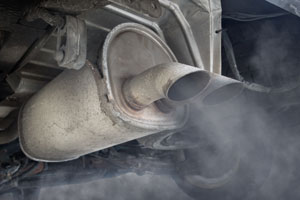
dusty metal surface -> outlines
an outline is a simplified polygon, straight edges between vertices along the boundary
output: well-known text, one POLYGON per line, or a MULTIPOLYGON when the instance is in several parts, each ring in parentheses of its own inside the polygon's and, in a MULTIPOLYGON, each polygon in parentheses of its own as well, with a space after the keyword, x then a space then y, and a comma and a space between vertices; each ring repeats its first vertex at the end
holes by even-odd
POLYGON ((109 34, 103 47, 102 55, 102 59, 100 67, 103 73, 106 86, 108 100, 112 106, 112 112, 118 117, 134 126, 158 129, 172 129, 183 125, 187 114, 187 109, 183 107, 180 107, 175 111, 168 114, 159 112, 156 106, 152 104, 139 111, 137 111, 128 106, 124 98, 122 89, 124 81, 141 73, 152 67, 163 63, 176 62, 176 59, 171 51, 168 47, 155 33, 141 25, 131 23, 129 24, 122 24, 117 27, 109 34), (174 120, 170 120, 171 117, 174 120))
POLYGON ((178 0, 171 1, 165 0, 159 1, 170 8, 172 12, 166 12, 165 16, 167 20, 163 23, 161 25, 164 31, 167 43, 173 51, 180 62, 186 64, 194 66, 203 66, 203 69, 212 72, 220 74, 221 72, 221 35, 217 31, 221 29, 221 5, 219 0, 192 0, 194 1, 178 0))
MULTIPOLYGON (((118 26, 109 34, 103 47, 101 73, 89 62, 80 70, 67 70, 52 81, 28 101, 21 112, 19 120, 20 141, 22 149, 27 156, 35 160, 50 161, 61 161, 74 159, 82 155, 165 130, 175 130, 183 127, 187 119, 188 110, 187 106, 181 106, 168 113, 163 113, 153 104, 139 111, 130 108, 124 100, 123 96, 122 87, 125 80, 138 74, 158 64, 166 62, 175 61, 173 54, 163 42, 150 30, 138 24, 127 23, 118 26)), ((187 75, 182 72, 182 76, 187 75)))
POLYGON ((76 70, 65 71, 54 80, 35 95, 30 100, 23 109, 19 123, 20 138, 20 143, 24 153, 29 157, 35 160, 50 161, 62 161, 74 159, 82 155, 101 149, 109 146, 107 142, 115 144, 119 144, 125 137, 129 137, 124 133, 132 133, 132 131, 122 127, 108 117, 102 110, 98 90, 98 84, 95 80, 101 78, 92 64, 88 63, 85 67, 80 70, 76 70))
POLYGON ((219 0, 196 0, 192 1, 180 0, 173 1, 165 0, 161 0, 160 3, 163 8, 163 13, 161 17, 154 20, 139 15, 135 15, 125 10, 119 8, 113 5, 108 5, 104 8, 129 19, 147 26, 156 31, 168 44, 180 62, 186 64, 199 67, 208 71, 220 74, 221 72, 221 34, 216 31, 221 30, 221 5, 219 0))
MULTIPOLYGON (((87 37, 87 57, 93 64, 97 63, 98 53, 108 32, 116 26, 121 23, 134 21, 145 25, 155 31, 158 36, 164 41, 166 41, 180 62, 191 65, 195 65, 193 58, 201 59, 205 70, 212 71, 220 73, 220 55, 218 54, 221 45, 217 41, 221 34, 213 34, 213 31, 219 29, 220 23, 219 18, 220 14, 219 1, 172 1, 171 7, 168 6, 170 2, 166 1, 167 5, 160 4, 157 11, 161 9, 160 16, 155 18, 151 17, 151 13, 142 10, 138 11, 128 7, 128 9, 121 5, 107 5, 106 1, 95 0, 82 2, 64 0, 58 1, 50 1, 43 1, 40 5, 43 9, 52 14, 56 14, 60 12, 76 14, 82 13, 78 17, 85 22, 88 30, 87 37), (175 11, 171 9, 175 7, 175 11)), ((19 69, 8 75, 8 80, 14 94, 8 98, 20 103, 13 109, 18 109, 22 102, 31 95, 39 90, 55 77, 62 72, 63 68, 59 67, 54 58, 56 50, 56 46, 57 34, 47 32, 47 24, 38 22, 39 26, 31 26, 31 24, 14 24, 9 27, 5 27, 5 33, 7 40, 2 44, 0 52, 0 68, 4 70, 19 69)), ((137 116, 126 113, 126 117, 130 116, 126 121, 131 121, 142 126, 137 116)), ((161 116, 161 119, 153 122, 155 124, 165 117, 161 116)), ((151 2, 145 1, 149 7, 151 2)), ((146 109, 145 113, 149 112, 154 113, 146 109)))
POLYGON ((112 12, 129 19, 141 24, 149 27, 155 31, 161 38, 164 42, 165 40, 164 34, 162 30, 156 22, 140 16, 127 11, 117 7, 113 5, 108 5, 104 7, 106 8, 105 9, 112 12))
POLYGON ((167 0, 159 0, 160 3, 165 7, 171 11, 178 21, 179 24, 182 29, 182 30, 187 41, 188 46, 190 50, 195 66, 199 67, 200 69, 204 69, 204 68, 203 64, 197 44, 195 40, 195 37, 189 23, 188 22, 182 12, 179 6, 175 3, 171 1, 167 0))

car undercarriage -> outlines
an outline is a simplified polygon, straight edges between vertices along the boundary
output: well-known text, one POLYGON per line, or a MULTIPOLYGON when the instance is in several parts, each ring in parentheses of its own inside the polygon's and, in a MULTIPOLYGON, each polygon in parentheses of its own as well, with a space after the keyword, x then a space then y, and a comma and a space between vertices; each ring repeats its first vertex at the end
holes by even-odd
POLYGON ((300 176, 297 167, 300 161, 297 155, 299 148, 299 79, 300 21, 299 17, 300 3, 296 0, 188 0, 37 0, 28 2, 19 0, 0 0, 0 194, 12 193, 16 200, 39 199, 39 189, 50 186, 75 184, 116 177, 126 173, 166 175, 172 177, 181 190, 194 199, 299 199, 297 181, 300 176))

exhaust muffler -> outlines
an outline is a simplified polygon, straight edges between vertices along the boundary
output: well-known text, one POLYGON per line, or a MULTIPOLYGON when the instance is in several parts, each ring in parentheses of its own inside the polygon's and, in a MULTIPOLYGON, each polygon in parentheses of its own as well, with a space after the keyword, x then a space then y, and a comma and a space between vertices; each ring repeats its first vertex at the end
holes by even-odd
POLYGON ((101 62, 98 67, 88 61, 81 70, 66 70, 31 98, 23 107, 19 117, 19 136, 21 148, 26 155, 34 160, 52 162, 65 161, 75 159, 83 155, 146 136, 164 131, 175 131, 183 128, 189 118, 189 107, 187 103, 204 95, 209 96, 220 82, 220 77, 194 67, 178 63, 172 52, 160 38, 150 30, 141 25, 130 23, 126 23, 118 26, 109 33, 103 47, 101 54, 101 62), (169 108, 167 112, 161 109, 162 105, 169 108))
POLYGON ((184 126, 188 118, 189 109, 186 101, 201 92, 209 82, 209 74, 194 67, 176 64, 177 60, 171 51, 161 39, 150 30, 140 25, 130 23, 117 26, 108 36, 103 47, 100 69, 88 61, 81 70, 66 70, 31 98, 22 109, 19 119, 19 130, 21 147, 24 153, 32 159, 40 161, 62 161, 71 160, 83 155, 155 133, 163 131, 180 129, 184 126), (155 102, 164 98, 170 99, 182 105, 173 108, 167 113, 161 112, 155 102), (177 91, 183 87, 193 87, 193 93, 176 96, 177 91), (191 85, 190 79, 196 80, 197 85, 191 85))

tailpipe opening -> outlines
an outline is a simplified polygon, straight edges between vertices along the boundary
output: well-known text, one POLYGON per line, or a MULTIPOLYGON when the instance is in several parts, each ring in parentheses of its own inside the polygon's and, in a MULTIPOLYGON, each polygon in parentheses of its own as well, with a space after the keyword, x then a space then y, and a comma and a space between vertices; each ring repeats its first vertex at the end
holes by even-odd
POLYGON ((231 100, 240 95, 245 88, 243 84, 243 83, 227 77, 215 74, 212 74, 210 83, 206 89, 201 96, 202 100, 202 103, 206 106, 211 106, 218 105, 231 100))
POLYGON ((203 72, 204 71, 198 71, 200 72, 195 72, 186 75, 181 78, 173 83, 169 89, 167 93, 167 96, 170 100, 175 101, 186 101, 196 96, 206 87, 209 80, 209 78, 208 74, 203 72))
POLYGON ((130 106, 135 109, 142 109, 151 104, 157 101, 163 99, 167 100, 164 102, 185 103, 193 98, 202 92, 207 86, 210 81, 210 77, 209 73, 203 70, 198 69, 198 68, 178 63, 168 63, 155 66, 128 80, 124 84, 123 91, 124 97, 130 106))

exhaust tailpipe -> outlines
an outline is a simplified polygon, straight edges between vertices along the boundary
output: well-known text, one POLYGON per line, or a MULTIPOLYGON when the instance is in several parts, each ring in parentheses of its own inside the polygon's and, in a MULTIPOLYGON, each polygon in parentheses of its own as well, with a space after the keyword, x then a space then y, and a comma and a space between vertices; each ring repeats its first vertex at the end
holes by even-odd
POLYGON ((242 92, 245 88, 242 82, 223 76, 216 74, 211 73, 210 76, 210 82, 207 87, 199 97, 199 99, 204 106, 215 106, 224 103, 233 99, 242 93, 242 92))
POLYGON ((153 67, 138 75, 126 81, 123 88, 123 92, 127 103, 133 108, 139 110, 144 108, 157 101, 161 99, 165 99, 168 101, 179 103, 184 103, 201 93, 205 89, 209 82, 210 78, 209 73, 203 70, 190 66, 178 63, 166 63, 168 64, 163 64, 153 67))

